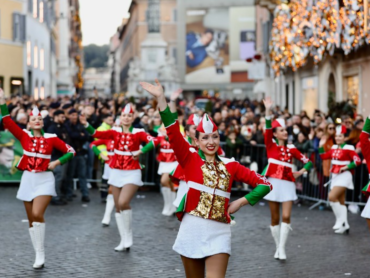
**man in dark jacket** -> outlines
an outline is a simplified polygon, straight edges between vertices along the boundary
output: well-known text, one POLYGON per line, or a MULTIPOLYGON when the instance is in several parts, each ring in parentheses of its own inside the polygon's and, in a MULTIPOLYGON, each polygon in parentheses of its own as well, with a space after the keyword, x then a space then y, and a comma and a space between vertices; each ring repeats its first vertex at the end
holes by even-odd
MULTIPOLYGON (((47 130, 47 133, 51 133, 56 134, 58 138, 64 141, 65 143, 70 144, 70 141, 67 129, 65 123, 66 117, 63 110, 56 110, 53 114, 53 118, 50 122, 50 124, 47 130)), ((67 166, 68 164, 58 165, 53 171, 55 178, 55 184, 57 196, 52 198, 51 204, 56 205, 65 205, 67 202, 62 197, 61 188, 63 179, 66 175, 67 166)), ((51 161, 54 161, 60 158, 63 154, 60 150, 54 149, 51 157, 51 161)))
POLYGON ((44 123, 44 130, 46 130, 46 132, 52 123, 54 118, 54 112, 58 109, 60 108, 60 103, 56 102, 54 102, 50 104, 48 110, 49 114, 43 119, 44 123))
POLYGON ((89 191, 87 187, 87 177, 86 173, 87 155, 89 148, 89 136, 83 125, 79 122, 78 118, 78 114, 75 109, 71 109, 68 113, 69 120, 66 126, 69 135, 71 140, 71 145, 76 152, 76 156, 69 162, 67 172, 67 181, 65 184, 65 192, 68 200, 72 200, 73 179, 76 172, 79 180, 79 184, 83 202, 90 202, 89 191))

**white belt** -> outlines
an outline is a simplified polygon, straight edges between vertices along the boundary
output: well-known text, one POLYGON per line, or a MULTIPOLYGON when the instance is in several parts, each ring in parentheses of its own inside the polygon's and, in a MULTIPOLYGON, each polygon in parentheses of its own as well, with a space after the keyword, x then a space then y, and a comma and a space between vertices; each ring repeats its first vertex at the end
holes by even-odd
POLYGON ((107 152, 107 155, 112 156, 114 155, 114 152, 107 152))
POLYGON ((174 153, 174 150, 172 149, 162 149, 161 147, 160 152, 167 153, 174 153))
POLYGON ((346 165, 350 164, 350 161, 345 161, 333 160, 331 161, 332 165, 346 165))
POLYGON ((51 159, 51 155, 47 155, 33 152, 29 152, 25 150, 23 150, 23 154, 28 156, 31 157, 37 157, 45 159, 51 159))
POLYGON ((201 184, 190 181, 188 183, 189 188, 193 188, 194 189, 212 194, 213 194, 230 199, 230 195, 232 195, 228 192, 227 192, 217 189, 211 188, 201 184))
POLYGON ((288 167, 293 168, 293 164, 285 162, 283 162, 279 160, 271 158, 269 158, 268 161, 268 163, 271 163, 279 165, 288 167))
POLYGON ((139 152, 138 150, 136 151, 128 152, 124 151, 120 151, 115 149, 114 152, 115 153, 119 155, 127 156, 131 156, 137 154, 135 153, 139 152))

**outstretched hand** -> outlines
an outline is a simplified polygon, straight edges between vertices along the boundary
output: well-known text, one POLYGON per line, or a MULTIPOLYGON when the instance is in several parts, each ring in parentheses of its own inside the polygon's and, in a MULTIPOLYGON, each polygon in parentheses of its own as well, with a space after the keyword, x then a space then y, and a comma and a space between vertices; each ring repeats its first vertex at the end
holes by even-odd
POLYGON ((266 110, 270 110, 273 104, 272 99, 271 101, 271 97, 265 97, 267 98, 263 99, 263 103, 264 103, 266 110))
POLYGON ((181 89, 182 88, 178 89, 172 93, 170 99, 171 101, 175 101, 181 94, 183 90, 181 89))
POLYGON ((140 84, 144 90, 145 90, 151 94, 153 96, 157 98, 159 98, 164 95, 163 87, 162 86, 158 80, 157 78, 155 81, 156 85, 153 85, 149 83, 145 82, 140 82, 140 84))

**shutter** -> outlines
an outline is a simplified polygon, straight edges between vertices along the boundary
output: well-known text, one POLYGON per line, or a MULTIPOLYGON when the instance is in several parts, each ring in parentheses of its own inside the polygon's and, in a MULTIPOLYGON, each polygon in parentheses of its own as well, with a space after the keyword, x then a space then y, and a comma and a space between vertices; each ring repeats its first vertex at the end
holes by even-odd
POLYGON ((49 12, 49 8, 46 2, 44 4, 44 20, 48 27, 50 26, 49 12))
POLYGON ((20 15, 21 23, 20 27, 21 31, 21 36, 20 38, 22 42, 25 42, 26 40, 26 15, 20 15))
POLYGON ((28 0, 28 12, 32 14, 33 12, 33 0, 28 0))
POLYGON ((19 40, 19 14, 15 13, 13 13, 13 41, 15 41, 19 40))

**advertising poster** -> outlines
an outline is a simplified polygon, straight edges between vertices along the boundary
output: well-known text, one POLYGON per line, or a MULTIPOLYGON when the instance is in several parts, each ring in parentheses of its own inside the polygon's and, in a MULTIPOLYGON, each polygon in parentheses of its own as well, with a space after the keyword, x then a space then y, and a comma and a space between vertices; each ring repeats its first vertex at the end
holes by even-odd
POLYGON ((255 7, 224 7, 222 8, 212 8, 206 9, 188 10, 186 16, 186 51, 185 55, 186 63, 186 75, 185 79, 186 83, 230 83, 234 72, 246 71, 247 64, 245 60, 254 56, 255 52, 255 7))
POLYGON ((5 131, 1 131, 0 134, 0 182, 13 181, 21 181, 22 172, 15 167, 19 161, 23 153, 22 147, 19 141, 9 132, 5 131))

